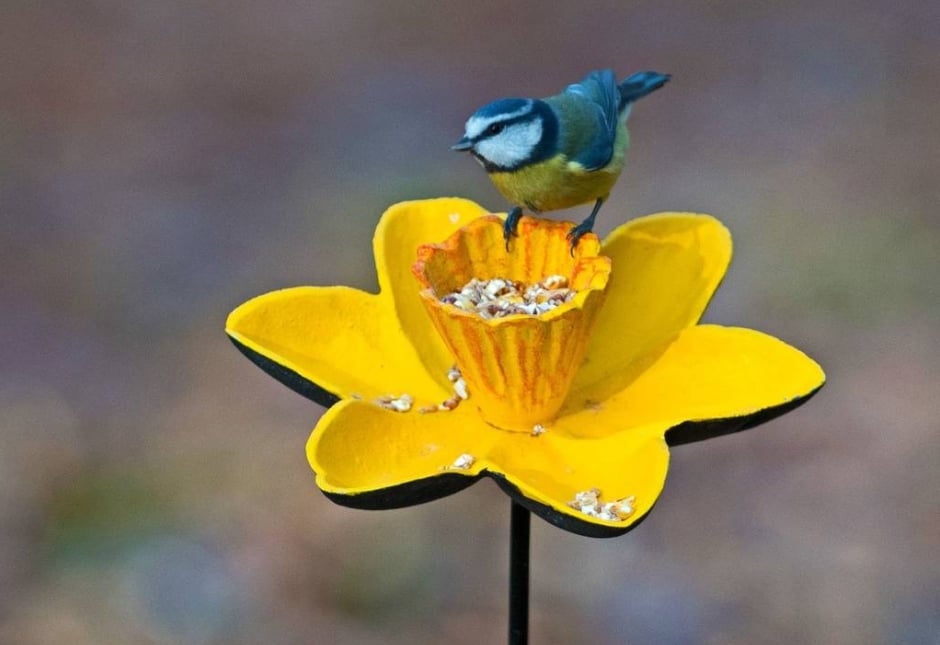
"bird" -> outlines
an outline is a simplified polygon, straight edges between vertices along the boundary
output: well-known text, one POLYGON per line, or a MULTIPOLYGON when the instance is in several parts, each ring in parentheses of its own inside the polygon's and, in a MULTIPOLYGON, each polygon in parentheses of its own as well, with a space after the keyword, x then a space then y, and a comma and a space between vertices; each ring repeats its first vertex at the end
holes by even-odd
POLYGON ((594 201, 590 215, 569 231, 568 238, 572 255, 581 237, 592 231, 598 211, 607 199, 624 166, 624 157, 629 141, 626 122, 634 102, 660 88, 670 80, 671 75, 650 71, 639 72, 618 83, 612 69, 593 71, 558 94, 544 98, 501 98, 479 108, 466 122, 463 136, 451 149, 469 153, 481 164, 497 189, 512 205, 504 222, 503 236, 508 250, 524 208, 535 214, 569 208, 594 201))

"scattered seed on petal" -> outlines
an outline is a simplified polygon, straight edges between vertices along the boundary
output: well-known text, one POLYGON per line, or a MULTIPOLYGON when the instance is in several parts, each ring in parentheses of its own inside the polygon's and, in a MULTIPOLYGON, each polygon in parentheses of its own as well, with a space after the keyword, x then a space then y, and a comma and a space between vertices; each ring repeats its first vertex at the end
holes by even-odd
POLYGON ((442 467, 441 470, 467 470, 475 463, 476 459, 471 454, 463 453, 450 465, 442 467))
POLYGON ((396 397, 389 395, 387 395, 380 397, 375 400, 375 403, 381 407, 399 412, 407 412, 412 408, 414 401, 413 397, 406 393, 396 397))
POLYGON ((544 433, 546 429, 542 424, 535 424, 531 432, 532 436, 538 436, 544 433))
POLYGON ((576 493, 573 500, 567 502, 568 506, 586 515, 608 521, 625 521, 634 513, 635 495, 611 502, 601 502, 601 490, 594 488, 589 490, 576 493))
POLYGON ((462 378, 461 373, 458 367, 455 365, 448 370, 447 375, 448 380, 453 384, 455 395, 449 398, 436 405, 424 406, 418 409, 420 413, 424 414, 442 411, 450 411, 456 409, 462 400, 469 398, 466 381, 462 378))

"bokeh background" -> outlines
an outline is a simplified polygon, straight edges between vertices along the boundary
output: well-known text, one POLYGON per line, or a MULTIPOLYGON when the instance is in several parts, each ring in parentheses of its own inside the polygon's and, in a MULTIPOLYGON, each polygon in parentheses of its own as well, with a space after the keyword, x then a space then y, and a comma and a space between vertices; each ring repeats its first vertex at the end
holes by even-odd
POLYGON ((533 523, 532 634, 533 643, 940 643, 940 450, 940 5, 926 1, 642 2, 573 3, 288 1, 3 1, 0 12, 0 643, 497 643, 504 640, 509 501, 490 481, 424 507, 375 514, 333 506, 316 490, 302 447, 322 409, 284 388, 241 357, 222 333, 226 313, 252 295, 303 283, 375 287, 370 240, 379 213, 396 200, 458 194, 500 211, 506 206, 473 161, 449 151, 470 111, 494 97, 551 95, 593 68, 612 66, 623 76, 643 68, 671 72, 675 80, 634 109, 628 167, 598 223, 601 234, 633 216, 664 210, 695 210, 717 214, 735 234, 736 259, 706 319, 762 329, 805 349, 826 367, 830 383, 804 408, 751 432, 677 448, 664 496, 644 525, 621 539, 591 540, 533 523))

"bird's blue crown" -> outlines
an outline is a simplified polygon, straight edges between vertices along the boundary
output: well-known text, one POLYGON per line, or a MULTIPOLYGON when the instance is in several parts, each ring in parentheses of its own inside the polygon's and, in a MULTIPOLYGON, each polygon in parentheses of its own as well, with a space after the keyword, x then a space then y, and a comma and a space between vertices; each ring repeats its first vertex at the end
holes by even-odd
POLYGON ((485 119, 491 119, 495 117, 506 116, 513 114, 520 116, 530 113, 533 101, 531 99, 515 98, 503 98, 492 102, 480 108, 473 116, 481 117, 485 119))

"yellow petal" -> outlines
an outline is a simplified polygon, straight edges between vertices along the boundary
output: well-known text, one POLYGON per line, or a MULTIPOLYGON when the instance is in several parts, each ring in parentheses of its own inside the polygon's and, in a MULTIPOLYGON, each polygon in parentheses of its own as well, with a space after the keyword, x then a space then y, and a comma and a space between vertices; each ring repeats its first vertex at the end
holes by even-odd
POLYGON ((423 414, 418 412, 398 413, 361 401, 343 401, 326 412, 311 435, 307 445, 308 461, 317 475, 317 485, 333 500, 348 506, 363 508, 393 508, 426 502, 461 490, 478 479, 485 465, 482 455, 488 454, 496 433, 480 421, 474 410, 461 406, 452 411, 423 414))
POLYGON ((376 230, 373 243, 379 284, 383 296, 390 296, 405 335, 418 351, 429 373, 443 386, 447 386, 446 373, 455 361, 431 323, 420 301, 411 268, 417 257, 417 249, 421 244, 441 242, 459 228, 479 217, 489 214, 482 207, 468 200, 457 198, 441 198, 399 203, 389 208, 383 215, 376 230))
POLYGON ((636 219, 616 229, 604 241, 601 252, 612 259, 612 273, 607 290, 607 298, 594 330, 585 361, 571 388, 585 398, 602 399, 624 387, 630 364, 698 321, 725 272, 731 256, 731 240, 729 232, 719 221, 708 215, 673 213, 663 213, 636 219))
POLYGON ((336 399, 323 392, 342 397, 359 396, 369 400, 383 396, 409 394, 420 405, 440 402, 452 395, 450 388, 443 388, 427 374, 416 352, 404 337, 389 299, 345 287, 299 287, 269 293, 246 302, 230 314, 226 324, 226 332, 246 355, 276 378, 297 391, 325 405, 333 403, 336 399))
POLYGON ((341 401, 325 413, 307 442, 307 458, 317 477, 317 485, 335 502, 357 508, 380 509, 402 507, 426 502, 460 491, 484 476, 493 477, 504 490, 544 519, 573 532, 600 537, 619 535, 636 525, 651 509, 663 487, 669 458, 661 427, 599 439, 572 438, 550 429, 540 436, 496 430, 481 422, 475 412, 462 406, 453 411, 427 414, 394 412, 360 401, 341 401), (621 520, 605 520, 587 515, 567 505, 579 492, 600 488, 603 503, 634 497, 633 512, 621 520))
POLYGON ((665 437, 670 444, 684 443, 750 427, 791 409, 809 398, 826 380, 820 366, 800 351, 773 337, 748 329, 702 325, 686 329, 674 340, 633 365, 624 376, 629 382, 623 390, 605 400, 570 398, 558 424, 561 430, 579 436, 601 436, 655 425, 673 429, 665 437))
POLYGON ((516 433, 502 433, 489 460, 488 469, 504 490, 525 506, 548 521, 569 531, 595 537, 608 537, 622 534, 639 523, 653 507, 663 488, 669 463, 669 452, 662 435, 663 427, 650 427, 594 439, 570 437, 557 426, 549 426, 540 436, 527 436, 516 433), (606 503, 633 497, 631 513, 622 519, 608 520, 592 516, 570 506, 578 494, 592 490, 599 490, 601 502, 606 503))

